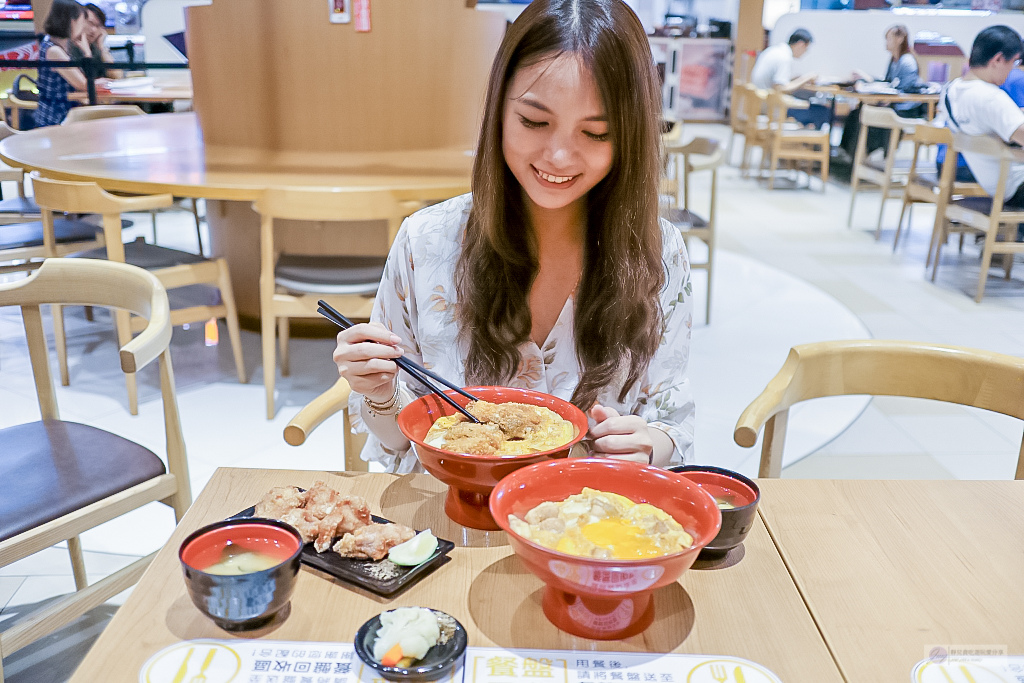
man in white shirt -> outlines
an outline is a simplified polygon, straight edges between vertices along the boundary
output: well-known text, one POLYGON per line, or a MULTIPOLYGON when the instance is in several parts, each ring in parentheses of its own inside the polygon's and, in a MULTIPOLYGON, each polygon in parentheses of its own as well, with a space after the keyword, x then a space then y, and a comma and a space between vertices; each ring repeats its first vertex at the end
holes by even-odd
MULTIPOLYGON (((787 43, 774 45, 766 49, 758 56, 751 74, 750 82, 758 88, 766 90, 775 89, 788 93, 792 93, 815 79, 817 75, 812 73, 794 78, 791 73, 794 59, 800 59, 807 51, 813 39, 808 30, 800 28, 794 31, 787 43)), ((812 105, 807 109, 791 109, 788 115, 806 125, 811 124, 818 128, 828 120, 829 109, 821 105, 812 105)))
MULTIPOLYGON (((984 29, 975 39, 970 56, 968 74, 949 83, 940 97, 940 116, 952 130, 971 135, 993 135, 1008 143, 1024 144, 1024 112, 1001 87, 1013 69, 1020 63, 1024 47, 1021 36, 1008 26, 998 25, 984 29)), ((995 194, 999 177, 1000 163, 997 158, 964 152, 963 156, 979 184, 991 195, 995 194)), ((1004 205, 1024 208, 1024 164, 1011 164, 1006 184, 1004 205)))

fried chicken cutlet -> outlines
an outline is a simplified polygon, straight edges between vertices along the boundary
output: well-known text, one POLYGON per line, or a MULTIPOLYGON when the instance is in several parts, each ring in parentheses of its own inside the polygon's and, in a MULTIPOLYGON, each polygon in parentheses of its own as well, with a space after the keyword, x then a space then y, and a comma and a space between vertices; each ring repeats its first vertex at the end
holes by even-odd
POLYGON ((540 427, 544 418, 534 406, 512 402, 499 404, 495 404, 484 401, 478 401, 470 404, 467 408, 476 418, 484 422, 497 425, 508 439, 518 439, 523 438, 540 427))
POLYGON ((343 557, 378 560, 383 559, 393 547, 412 539, 417 533, 409 527, 396 523, 382 524, 372 524, 361 527, 353 532, 345 535, 333 546, 333 550, 343 557))
POLYGON ((255 515, 259 517, 277 519, 290 510, 304 507, 307 499, 307 493, 301 491, 296 487, 276 487, 270 490, 255 506, 255 515))
POLYGON ((468 422, 463 422, 454 425, 448 429, 444 439, 444 447, 451 451, 473 455, 492 455, 497 451, 503 441, 503 436, 499 427, 493 424, 483 423, 479 424, 468 422))

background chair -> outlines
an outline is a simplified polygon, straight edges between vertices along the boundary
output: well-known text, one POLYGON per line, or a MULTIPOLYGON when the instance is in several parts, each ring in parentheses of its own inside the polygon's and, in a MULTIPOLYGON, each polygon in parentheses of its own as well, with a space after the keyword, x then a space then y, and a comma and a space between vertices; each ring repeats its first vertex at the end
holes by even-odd
MULTIPOLYGON (((170 316, 172 326, 208 321, 212 318, 223 318, 226 322, 239 380, 243 384, 246 380, 237 315, 227 263, 223 258, 210 259, 191 253, 148 244, 140 239, 125 245, 122 241, 121 213, 146 210, 171 205, 171 195, 134 196, 128 197, 112 195, 93 183, 62 181, 33 176, 33 184, 36 200, 42 208, 44 225, 50 226, 55 212, 101 214, 105 240, 105 247, 72 255, 83 258, 103 259, 136 265, 152 272, 166 288, 173 289, 193 285, 206 285, 218 288, 220 302, 174 309, 170 316)), ((66 344, 61 307, 56 305, 53 310, 55 338, 62 384, 69 385, 66 344)), ((116 311, 115 319, 119 343, 125 345, 134 333, 145 326, 145 320, 131 318, 128 311, 116 311)), ((137 382, 133 373, 128 373, 127 380, 130 413, 134 415, 138 412, 137 382)))
POLYGON ((0 568, 64 541, 68 544, 77 592, 34 612, 0 634, 0 657, 10 654, 60 628, 136 583, 155 553, 89 586, 78 534, 156 500, 171 506, 179 522, 191 502, 188 467, 176 400, 172 366, 168 348, 171 332, 166 292, 157 279, 143 270, 122 264, 87 260, 49 259, 29 277, 0 285, 0 306, 21 305, 42 421, 0 429, 0 492, 0 568), (49 303, 107 306, 127 310, 149 321, 142 333, 120 349, 121 368, 133 374, 158 357, 166 439, 167 468, 156 454, 140 445, 109 432, 60 419, 39 305, 49 303))
MULTIPOLYGON (((40 214, 38 206, 29 198, 25 194, 25 173, 23 169, 11 167, 0 162, 0 181, 8 181, 15 182, 17 187, 17 197, 2 199, 2 191, 0 191, 0 223, 15 223, 35 220, 39 220, 40 214)), ((19 133, 8 125, 6 121, 0 120, 0 141, 19 133)))
POLYGON ((342 414, 345 471, 368 471, 368 464, 359 457, 367 437, 365 433, 355 435, 352 431, 352 422, 348 407, 351 390, 345 378, 339 378, 334 385, 301 409, 292 419, 284 430, 284 440, 292 446, 301 446, 317 427, 329 417, 338 412, 342 414))
MULTIPOLYGON (((952 197, 986 196, 984 190, 975 183, 959 182, 955 180, 957 160, 957 155, 948 153, 938 174, 931 170, 920 171, 922 152, 939 145, 945 145, 948 150, 953 144, 953 134, 951 129, 924 124, 917 124, 913 132, 914 153, 903 194, 901 210, 893 246, 894 252, 901 236, 904 215, 907 214, 907 229, 909 233, 913 205, 919 203, 934 204, 936 208, 935 219, 925 266, 929 268, 942 228, 946 206, 952 197)), ((931 164, 931 157, 928 153, 926 163, 931 164)))
POLYGON ((794 130, 789 128, 786 124, 789 109, 807 108, 808 103, 781 92, 771 91, 767 98, 768 115, 769 161, 769 189, 774 189, 775 172, 781 161, 819 163, 822 192, 826 190, 828 176, 830 154, 829 131, 801 128, 794 130))
POLYGON ((38 88, 35 80, 26 74, 21 74, 16 77, 12 86, 7 92, 7 106, 11 111, 11 121, 14 128, 21 131, 26 129, 23 112, 28 111, 34 112, 38 107, 38 88))
POLYGON ((708 252, 707 260, 699 264, 691 261, 691 269, 702 269, 707 271, 707 280, 706 325, 710 322, 712 279, 715 243, 715 228, 717 212, 717 178, 718 168, 725 162, 725 152, 718 140, 707 138, 696 138, 682 145, 670 145, 665 148, 669 161, 675 161, 675 175, 682 187, 682 204, 671 207, 664 212, 664 217, 679 229, 687 243, 693 238, 699 239, 706 244, 708 252), (708 214, 706 219, 690 210, 690 173, 710 170, 711 178, 711 187, 708 214))
MULTIPOLYGON (((61 125, 101 119, 131 116, 146 115, 146 112, 136 105, 91 105, 71 108, 61 125)), ((196 230, 198 250, 199 255, 204 254, 200 215, 199 215, 197 199, 193 198, 180 198, 176 197, 171 205, 149 211, 151 219, 154 244, 158 243, 157 230, 157 214, 169 211, 187 211, 192 214, 196 230)))
MULTIPOLYGON (((752 448, 763 425, 764 431, 759 477, 779 477, 789 411, 792 405, 808 399, 846 395, 897 396, 924 398, 986 409, 1024 420, 1024 359, 982 350, 907 341, 864 340, 815 343, 793 347, 784 365, 763 391, 741 414, 734 431, 734 442, 743 447, 752 448)), ((1024 480, 1024 445, 1023 441, 1014 478, 1024 480)))
POLYGON ((1024 253, 1024 242, 1017 242, 1017 224, 1024 222, 1024 208, 1005 209, 1004 204, 1006 183, 1011 164, 1024 162, 1024 153, 1013 149, 995 137, 955 134, 953 145, 947 148, 947 158, 963 152, 994 157, 1000 160, 1000 171, 996 194, 992 197, 980 196, 953 198, 946 205, 936 238, 935 259, 933 264, 932 281, 935 280, 942 247, 951 232, 971 232, 985 236, 975 301, 980 303, 983 297, 993 255, 1003 254, 1005 277, 1010 278, 1015 253, 1024 253))
POLYGON ((346 191, 305 188, 279 188, 265 191, 253 208, 261 217, 261 256, 260 289, 263 364, 268 420, 275 415, 274 390, 276 375, 275 330, 280 336, 283 376, 288 374, 289 319, 297 317, 319 318, 316 301, 322 297, 349 318, 368 319, 387 256, 336 256, 280 254, 274 244, 274 219, 313 221, 381 220, 387 223, 387 243, 392 243, 405 216, 419 208, 420 202, 400 202, 389 191, 379 190, 346 191))
POLYGON ((862 181, 877 185, 881 191, 881 199, 875 234, 875 240, 880 239, 882 222, 886 201, 891 198, 898 198, 903 196, 910 168, 898 168, 896 156, 903 132, 912 133, 914 129, 913 122, 925 123, 923 121, 903 119, 891 108, 866 105, 861 105, 860 126, 851 174, 851 196, 847 224, 851 227, 855 203, 859 187, 862 181), (889 139, 884 158, 879 161, 869 158, 866 149, 869 128, 881 128, 889 131, 889 139))
POLYGON ((743 104, 747 112, 741 163, 740 167, 741 173, 745 178, 749 176, 751 152, 755 148, 759 148, 761 152, 761 167, 763 168, 769 155, 770 139, 770 134, 767 114, 762 113, 767 109, 768 91, 756 88, 751 82, 743 85, 743 104))

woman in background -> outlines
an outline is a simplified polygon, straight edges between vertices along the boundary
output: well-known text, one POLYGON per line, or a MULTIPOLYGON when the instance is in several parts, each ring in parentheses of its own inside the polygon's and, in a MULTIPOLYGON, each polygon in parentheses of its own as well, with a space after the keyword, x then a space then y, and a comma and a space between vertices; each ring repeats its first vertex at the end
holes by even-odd
MULTIPOLYGON (((910 50, 907 27, 903 25, 894 25, 885 32, 885 46, 891 57, 883 80, 902 93, 919 93, 926 84, 920 79, 918 64, 910 50)), ((855 152, 860 126, 860 106, 848 114, 843 131, 840 147, 848 153, 851 162, 855 152)), ((907 118, 922 116, 925 109, 923 103, 903 102, 891 105, 898 115, 907 118)), ((866 151, 868 153, 887 145, 889 137, 887 130, 877 129, 869 129, 866 151)), ((856 69, 853 75, 859 80, 872 81, 877 80, 856 69)))
MULTIPOLYGON (((50 66, 41 66, 38 70, 37 86, 39 91, 38 107, 34 115, 36 126, 60 125, 73 105, 68 98, 69 93, 77 91, 85 92, 87 88, 87 80, 81 69, 75 67, 61 68, 50 66)), ((87 21, 83 7, 73 0, 54 0, 44 25, 45 34, 40 47, 40 58, 51 61, 70 61, 71 42, 80 42, 86 34, 87 21)), ((104 79, 97 79, 97 84, 101 86, 104 79)))

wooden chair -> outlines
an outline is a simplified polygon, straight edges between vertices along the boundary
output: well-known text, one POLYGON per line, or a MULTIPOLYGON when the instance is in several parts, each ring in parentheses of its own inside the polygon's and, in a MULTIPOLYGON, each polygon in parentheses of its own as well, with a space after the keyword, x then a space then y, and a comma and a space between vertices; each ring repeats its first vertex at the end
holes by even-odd
POLYGON ((926 124, 917 124, 911 139, 914 145, 914 152, 906 184, 903 189, 902 205, 893 246, 894 252, 898 244, 903 226, 903 217, 907 214, 907 230, 909 231, 913 205, 919 203, 932 204, 936 206, 935 220, 925 266, 930 267, 940 232, 946 205, 953 197, 986 196, 984 190, 975 183, 962 183, 955 180, 957 160, 957 154, 948 153, 953 144, 953 134, 950 129, 926 124), (946 145, 947 153, 938 175, 933 170, 920 171, 922 152, 938 145, 946 145))
MULTIPOLYGON (((0 284, 0 306, 21 305, 42 421, 0 429, 0 453, 14 457, 0 457, 0 568, 64 541, 68 544, 77 591, 33 613, 0 633, 0 657, 8 655, 60 628, 134 584, 156 554, 150 555, 89 586, 79 534, 156 500, 172 507, 179 522, 191 503, 188 466, 175 395, 173 372, 168 347, 171 331, 166 291, 156 278, 141 269, 117 263, 88 260, 50 259, 27 278, 0 284), (44 304, 86 304, 124 309, 149 321, 142 332, 119 350, 123 372, 134 373, 158 358, 166 440, 167 468, 155 453, 127 439, 93 427, 61 420, 48 360, 48 353, 40 308, 44 304)), ((131 540, 125 539, 125 552, 132 552, 131 540)))
POLYGON ((829 132, 825 130, 798 129, 792 130, 786 126, 788 109, 808 108, 808 103, 778 91, 770 91, 767 100, 768 111, 769 165, 769 189, 774 189, 775 172, 781 161, 785 161, 819 163, 822 192, 826 189, 828 176, 830 153, 829 132))
MULTIPOLYGON (((153 273, 167 289, 171 289, 193 285, 207 285, 219 289, 220 303, 190 306, 173 310, 170 315, 172 326, 202 322, 215 318, 223 318, 227 326, 239 381, 243 384, 246 380, 237 315, 227 263, 223 258, 210 259, 194 254, 148 244, 140 239, 125 245, 122 240, 121 214, 166 206, 172 203, 171 195, 134 196, 126 197, 110 194, 94 183, 62 181, 32 176, 36 200, 42 208, 44 225, 50 226, 57 212, 100 214, 105 238, 105 247, 78 253, 73 256, 94 259, 104 259, 140 266, 153 273)), ((53 310, 55 337, 62 385, 69 385, 66 345, 61 307, 56 305, 53 310)), ((145 328, 145 320, 130 317, 129 311, 117 311, 115 317, 118 340, 123 346, 130 340, 132 333, 145 328)), ((130 412, 134 415, 138 412, 137 382, 134 373, 127 373, 127 382, 130 412)))
MULTIPOLYGON (((25 193, 25 173, 23 169, 11 167, 0 162, 0 182, 5 181, 15 182, 17 187, 17 196, 9 199, 2 199, 2 192, 0 192, 0 223, 18 223, 28 221, 39 220, 40 216, 39 208, 25 193)), ((4 121, 0 119, 0 141, 19 133, 4 121)))
POLYGON ((1014 253, 1024 253, 1024 242, 1017 242, 1017 224, 1024 221, 1024 208, 1004 208, 1005 188, 1011 164, 1024 162, 1024 153, 1013 149, 995 137, 954 134, 954 144, 947 148, 947 159, 961 152, 994 157, 1000 160, 1000 172, 995 197, 975 196, 954 198, 946 204, 935 243, 935 256, 932 273, 932 282, 935 278, 940 259, 941 249, 950 232, 969 232, 985 235, 975 300, 979 304, 983 297, 989 270, 993 255, 1000 254, 1004 255, 1005 278, 1009 278, 1012 269, 1014 253))
POLYGON ((74 107, 70 109, 61 125, 67 125, 84 121, 130 116, 144 115, 147 113, 137 105, 123 104, 121 105, 98 105, 74 107))
POLYGON ((675 161, 676 177, 680 182, 683 193, 682 205, 669 208, 663 216, 679 229, 687 243, 693 238, 699 239, 707 245, 708 257, 706 261, 701 263, 691 262, 691 268, 706 270, 708 278, 707 291, 706 324, 710 323, 713 258, 715 246, 715 227, 717 212, 717 170, 725 162, 725 153, 720 142, 710 138, 695 138, 685 144, 666 146, 666 152, 669 159, 675 161), (706 219, 690 210, 690 173, 710 170, 711 176, 711 188, 708 213, 706 219))
POLYGON ((909 168, 897 168, 897 152, 901 139, 901 132, 913 133, 915 123, 925 123, 923 121, 900 118, 892 108, 866 105, 861 106, 860 127, 851 175, 851 195, 847 226, 851 226, 855 203, 859 187, 862 181, 872 183, 881 189, 881 199, 875 234, 875 239, 880 240, 885 204, 888 199, 902 197, 907 181, 909 168), (867 157, 866 146, 869 128, 881 128, 889 131, 889 140, 883 161, 874 161, 867 157))
MULTIPOLYGON (((741 414, 734 431, 734 441, 746 449, 755 445, 760 429, 764 427, 759 477, 780 477, 789 408, 796 403, 820 397, 849 395, 900 396, 930 399, 976 407, 1024 419, 1024 359, 982 350, 907 341, 862 340, 815 343, 793 347, 784 365, 763 391, 741 414)), ((1024 446, 1023 442, 1014 478, 1024 480, 1024 446)))
POLYGON ((13 85, 7 92, 7 105, 11 111, 11 120, 15 129, 19 131, 25 130, 22 115, 22 111, 35 111, 38 107, 38 102, 33 99, 25 99, 25 93, 38 92, 36 81, 26 74, 21 74, 16 77, 13 85), (22 87, 22 81, 26 81, 31 85, 27 87, 22 87))
POLYGON ((388 191, 371 189, 354 191, 306 188, 276 188, 265 191, 252 207, 261 217, 261 246, 260 297, 264 380, 268 420, 275 415, 274 390, 276 375, 275 330, 280 334, 282 375, 288 376, 289 368, 288 357, 289 319, 297 317, 319 318, 316 300, 323 298, 351 318, 368 319, 385 262, 386 256, 332 256, 281 254, 274 244, 274 220, 327 221, 379 220, 387 222, 387 242, 391 244, 405 216, 420 207, 420 202, 400 202, 388 191))
POLYGON ((284 440, 292 446, 301 446, 317 427, 329 417, 340 411, 342 417, 345 471, 368 471, 368 464, 359 457, 366 440, 366 434, 353 434, 352 423, 348 407, 348 403, 351 390, 346 380, 340 377, 332 387, 318 396, 295 415, 284 430, 284 440))
MULTIPOLYGON (((102 119, 143 115, 147 114, 138 105, 93 105, 72 108, 67 115, 62 123, 64 125, 102 119)), ((204 254, 201 226, 201 219, 199 215, 197 198, 175 198, 171 205, 150 211, 151 223, 154 244, 158 242, 157 231, 157 214, 172 211, 187 211, 192 214, 196 230, 198 250, 199 255, 204 254), (180 204, 186 200, 189 204, 180 204)))
POLYGON ((731 130, 726 157, 731 162, 734 142, 737 135, 745 136, 749 126, 750 106, 748 99, 748 89, 745 84, 735 81, 731 91, 730 108, 730 126, 731 130))
POLYGON ((768 91, 756 88, 751 82, 743 85, 744 97, 744 106, 747 112, 746 125, 744 132, 744 144, 740 169, 743 176, 748 178, 750 167, 750 158, 753 148, 759 148, 761 152, 761 166, 764 167, 764 160, 768 159, 771 138, 768 123, 768 117, 762 113, 767 107, 768 91))

